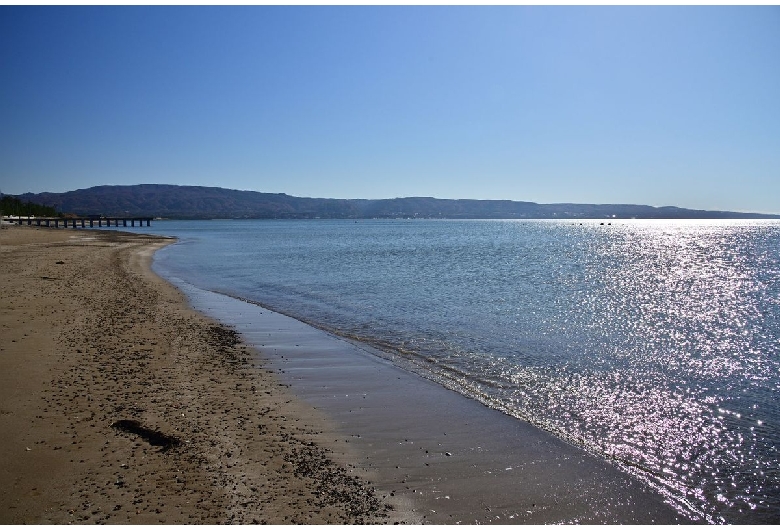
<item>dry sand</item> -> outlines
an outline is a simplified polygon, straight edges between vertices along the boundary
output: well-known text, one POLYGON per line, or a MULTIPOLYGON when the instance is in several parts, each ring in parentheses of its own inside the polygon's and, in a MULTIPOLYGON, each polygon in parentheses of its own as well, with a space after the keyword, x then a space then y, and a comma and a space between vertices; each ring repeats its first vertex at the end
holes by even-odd
POLYGON ((330 424, 320 413, 297 398, 239 340, 235 332, 191 310, 182 294, 148 270, 152 252, 171 241, 162 238, 113 232, 4 226, 0 233, 0 516, 0 523, 331 523, 412 522, 404 511, 391 507, 389 498, 348 467, 334 462, 349 462, 348 448, 323 443, 330 424))

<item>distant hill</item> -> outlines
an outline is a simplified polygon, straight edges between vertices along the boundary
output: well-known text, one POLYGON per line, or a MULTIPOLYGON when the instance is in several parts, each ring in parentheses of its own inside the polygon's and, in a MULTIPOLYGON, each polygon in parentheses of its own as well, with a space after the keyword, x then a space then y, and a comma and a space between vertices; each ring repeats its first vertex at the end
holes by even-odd
POLYGON ((299 219, 320 218, 358 219, 363 218, 538 219, 597 219, 616 218, 675 219, 680 218, 705 219, 735 219, 780 218, 780 215, 769 215, 734 212, 695 210, 669 206, 663 207, 623 204, 547 204, 502 200, 459 200, 416 197, 375 200, 304 198, 287 195, 235 190, 213 187, 144 184, 124 186, 101 186, 61 193, 27 193, 16 197, 23 200, 54 207, 60 211, 81 215, 140 216, 191 219, 236 218, 299 219))

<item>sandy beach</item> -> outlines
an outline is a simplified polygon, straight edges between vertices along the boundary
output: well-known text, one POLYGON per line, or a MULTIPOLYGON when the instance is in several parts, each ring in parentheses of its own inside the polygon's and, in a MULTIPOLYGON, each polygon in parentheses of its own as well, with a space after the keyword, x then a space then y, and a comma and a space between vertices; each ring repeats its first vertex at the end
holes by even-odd
POLYGON ((0 524, 126 523, 363 523, 405 521, 402 511, 391 509, 387 496, 333 460, 348 461, 350 456, 322 443, 328 420, 295 397, 238 339, 235 332, 189 309, 182 294, 149 271, 151 253, 170 242, 163 238, 107 232, 5 227, 0 232, 0 335, 0 524))
POLYGON ((227 523, 688 523, 656 492, 606 462, 548 434, 381 359, 367 345, 351 343, 274 312, 226 296, 167 283, 150 270, 152 254, 173 239, 112 231, 5 227, 0 232, 0 334, 0 523, 130 523, 134 524, 227 523), (205 315, 225 317, 231 328, 205 315))

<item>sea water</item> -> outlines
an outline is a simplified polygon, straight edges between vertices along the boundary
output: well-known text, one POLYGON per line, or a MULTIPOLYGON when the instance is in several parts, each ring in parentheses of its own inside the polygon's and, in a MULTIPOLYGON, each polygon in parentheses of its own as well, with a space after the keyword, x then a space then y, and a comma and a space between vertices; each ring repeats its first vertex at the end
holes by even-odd
POLYGON ((405 366, 463 394, 532 424, 602 457, 652 485, 684 514, 709 522, 760 523, 780 522, 780 426, 780 223, 771 221, 468 221, 415 220, 303 221, 250 220, 242 221, 167 221, 139 230, 177 236, 181 241, 156 253, 155 270, 202 288, 255 302, 342 336, 371 343, 405 366))

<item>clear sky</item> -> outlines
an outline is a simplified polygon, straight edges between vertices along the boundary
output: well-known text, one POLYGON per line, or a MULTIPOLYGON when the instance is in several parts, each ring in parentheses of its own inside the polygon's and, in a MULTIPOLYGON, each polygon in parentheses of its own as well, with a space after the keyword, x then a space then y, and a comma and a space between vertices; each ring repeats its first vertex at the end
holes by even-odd
POLYGON ((105 184, 162 183, 213 186, 315 197, 380 198, 412 196, 594 203, 628 203, 780 213, 780 7, 5 7, 0 7, 0 192, 65 191, 105 184))

